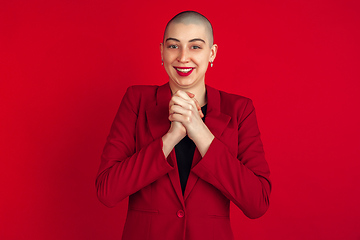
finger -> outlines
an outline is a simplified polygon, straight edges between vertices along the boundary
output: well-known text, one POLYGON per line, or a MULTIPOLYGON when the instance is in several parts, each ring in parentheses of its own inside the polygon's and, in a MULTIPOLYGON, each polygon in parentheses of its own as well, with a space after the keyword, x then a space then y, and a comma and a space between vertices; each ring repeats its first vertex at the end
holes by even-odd
POLYGON ((177 114, 173 113, 175 114, 170 114, 168 118, 171 122, 179 122, 183 124, 185 121, 185 120, 184 116, 180 114, 177 114))
POLYGON ((203 118, 204 116, 204 114, 202 112, 201 107, 199 103, 195 97, 195 94, 194 94, 190 92, 186 92, 189 97, 193 100, 194 100, 195 103, 198 111, 199 111, 200 117, 203 118))
POLYGON ((192 100, 194 101, 197 108, 197 110, 201 110, 200 104, 199 103, 196 98, 193 97, 192 100))
POLYGON ((170 115, 181 115, 187 118, 191 117, 194 113, 190 110, 184 108, 178 105, 173 105, 169 110, 170 115))
POLYGON ((193 93, 181 91, 182 90, 178 90, 173 96, 169 104, 169 109, 170 109, 172 105, 179 105, 184 108, 187 109, 192 110, 193 107, 198 111, 201 118, 205 117, 204 116, 204 114, 202 113, 200 105, 196 98, 193 96, 195 96, 193 93))
POLYGON ((189 97, 193 100, 194 100, 197 108, 199 111, 201 109, 200 105, 195 97, 196 96, 192 93, 188 92, 186 92, 189 97))
POLYGON ((188 92, 186 92, 189 97, 192 98, 195 96, 193 93, 186 91, 188 92))
POLYGON ((204 113, 203 115, 202 110, 199 110, 199 114, 202 119, 204 117, 204 113))
POLYGON ((190 100, 191 99, 189 95, 188 96, 187 92, 180 90, 179 90, 172 96, 178 96, 186 100, 190 100))
POLYGON ((175 105, 184 106, 186 103, 183 99, 177 96, 173 96, 170 101, 169 104, 169 108, 170 110, 171 106, 175 105))
POLYGON ((187 109, 191 110, 192 108, 196 109, 196 106, 193 100, 186 95, 189 99, 190 100, 185 100, 185 99, 179 96, 176 96, 174 95, 169 103, 169 107, 171 107, 173 105, 178 105, 186 109, 187 109))
POLYGON ((172 105, 169 109, 169 115, 174 114, 182 114, 185 109, 178 105, 172 105))
POLYGON ((194 100, 196 106, 201 118, 205 117, 204 116, 204 114, 203 114, 199 103, 195 97, 191 98, 194 100))

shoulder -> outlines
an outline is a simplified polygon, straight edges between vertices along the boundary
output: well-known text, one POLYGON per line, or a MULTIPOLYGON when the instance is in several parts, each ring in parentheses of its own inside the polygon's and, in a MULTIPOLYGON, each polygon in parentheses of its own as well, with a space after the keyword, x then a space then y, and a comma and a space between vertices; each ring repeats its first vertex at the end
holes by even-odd
POLYGON ((127 92, 132 92, 130 93, 137 94, 142 93, 147 94, 156 93, 156 92, 159 87, 158 85, 132 85, 127 88, 127 92))
POLYGON ((140 113, 138 112, 143 112, 150 108, 154 107, 156 104, 159 93, 166 85, 159 86, 157 85, 133 85, 129 87, 128 87, 125 94, 123 98, 124 99, 130 103, 135 112, 140 113))
POLYGON ((149 99, 147 100, 153 99, 155 98, 157 90, 160 87, 157 85, 131 85, 133 86, 129 86, 126 91, 125 96, 127 96, 133 100, 138 101, 142 99, 149 99))
POLYGON ((249 98, 238 94, 230 93, 225 91, 219 90, 212 88, 212 90, 208 89, 214 93, 211 95, 217 95, 219 96, 218 101, 219 101, 218 105, 221 112, 227 115, 232 117, 234 119, 239 119, 236 121, 240 122, 250 114, 254 112, 255 109, 252 100, 249 98))
POLYGON ((251 99, 247 97, 240 95, 232 93, 224 92, 226 91, 219 90, 221 101, 226 102, 243 103, 245 103, 251 101, 251 99))
POLYGON ((223 109, 232 108, 232 110, 235 108, 239 109, 244 108, 250 105, 253 106, 252 100, 249 98, 238 94, 226 92, 226 91, 216 89, 208 86, 209 90, 213 92, 218 92, 220 104, 220 108, 223 109))

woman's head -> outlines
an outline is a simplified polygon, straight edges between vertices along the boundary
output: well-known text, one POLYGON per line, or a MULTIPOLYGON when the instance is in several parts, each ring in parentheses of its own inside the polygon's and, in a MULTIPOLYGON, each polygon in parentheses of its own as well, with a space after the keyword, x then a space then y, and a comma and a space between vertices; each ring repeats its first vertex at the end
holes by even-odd
POLYGON ((167 24, 164 33, 163 43, 165 39, 165 35, 168 28, 171 23, 175 23, 192 24, 202 25, 205 28, 207 36, 210 42, 210 46, 212 46, 214 41, 213 33, 213 29, 211 24, 209 20, 206 17, 199 13, 194 11, 184 11, 174 16, 167 24))
POLYGON ((202 15, 196 12, 188 11, 180 13, 170 20, 166 27, 164 34, 163 42, 160 47, 161 49, 161 56, 164 63, 165 70, 169 76, 169 84, 176 89, 192 88, 200 85, 204 85, 204 78, 209 62, 213 62, 216 56, 217 49, 217 45, 213 43, 213 31, 210 22, 202 15))

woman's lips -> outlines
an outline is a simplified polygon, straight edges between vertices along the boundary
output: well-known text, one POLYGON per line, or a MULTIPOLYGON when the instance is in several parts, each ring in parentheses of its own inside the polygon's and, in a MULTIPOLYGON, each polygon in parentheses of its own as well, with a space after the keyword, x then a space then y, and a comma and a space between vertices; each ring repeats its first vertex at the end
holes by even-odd
POLYGON ((190 67, 174 67, 178 74, 178 75, 183 76, 189 76, 192 72, 194 68, 190 67))

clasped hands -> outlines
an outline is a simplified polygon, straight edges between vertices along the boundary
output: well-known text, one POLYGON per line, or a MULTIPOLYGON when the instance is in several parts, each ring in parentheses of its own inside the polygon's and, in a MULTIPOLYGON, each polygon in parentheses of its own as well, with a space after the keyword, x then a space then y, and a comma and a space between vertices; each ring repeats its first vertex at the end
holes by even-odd
POLYGON ((169 119, 171 122, 171 126, 168 132, 163 138, 163 150, 166 157, 170 153, 171 149, 187 135, 196 145, 202 156, 204 156, 208 149, 214 137, 213 135, 202 120, 202 118, 204 115, 198 102, 195 98, 194 94, 180 90, 174 93, 169 103, 169 119))

